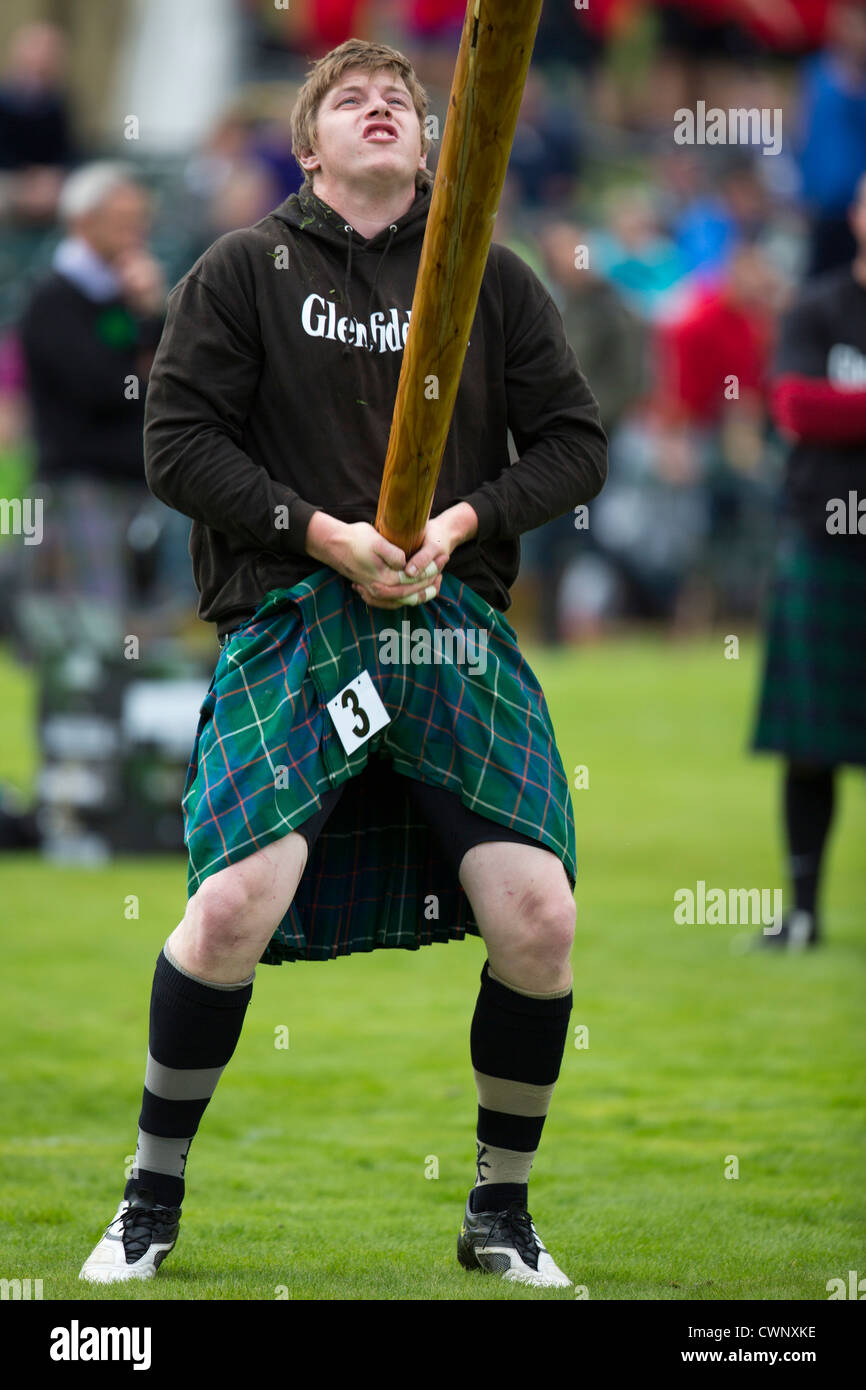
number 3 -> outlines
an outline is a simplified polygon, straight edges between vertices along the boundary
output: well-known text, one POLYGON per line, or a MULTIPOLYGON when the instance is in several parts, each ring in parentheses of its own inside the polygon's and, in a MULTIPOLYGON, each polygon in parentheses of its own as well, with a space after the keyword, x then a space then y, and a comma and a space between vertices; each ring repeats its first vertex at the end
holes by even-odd
POLYGON ((351 732, 358 738, 364 738, 370 729, 370 721, 368 716, 361 705, 356 692, 349 687, 342 694, 341 704, 342 708, 351 708, 351 712, 361 720, 360 727, 354 727, 351 732))

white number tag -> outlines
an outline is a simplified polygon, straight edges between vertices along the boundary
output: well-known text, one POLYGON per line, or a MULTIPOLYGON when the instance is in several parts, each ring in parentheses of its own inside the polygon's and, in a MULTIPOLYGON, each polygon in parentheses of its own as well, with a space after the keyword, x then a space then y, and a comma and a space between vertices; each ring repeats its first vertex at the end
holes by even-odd
POLYGON ((391 721, 390 717, 375 688, 366 669, 328 702, 327 708, 345 751, 350 754, 391 721))

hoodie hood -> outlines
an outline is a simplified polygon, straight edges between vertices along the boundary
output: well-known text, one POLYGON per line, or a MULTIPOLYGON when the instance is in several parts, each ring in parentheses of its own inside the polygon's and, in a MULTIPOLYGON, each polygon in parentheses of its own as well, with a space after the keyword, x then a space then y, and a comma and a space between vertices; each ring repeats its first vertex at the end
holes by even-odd
MULTIPOLYGON (((291 195, 271 214, 288 225, 315 237, 319 237, 333 245, 345 248, 347 239, 346 228, 348 224, 343 216, 317 196, 312 189, 302 188, 299 192, 291 195)), ((416 189, 414 204, 392 225, 394 241, 414 238, 420 225, 422 237, 432 197, 432 184, 416 189)), ((353 231, 354 238, 365 249, 376 249, 385 244, 392 230, 387 227, 371 238, 364 238, 358 231, 353 231)))
MULTIPOLYGON (((373 306, 380 272, 393 246, 422 240, 432 199, 432 184, 417 187, 413 204, 399 219, 370 238, 366 238, 354 229, 341 214, 317 196, 312 189, 304 188, 284 201, 271 215, 292 228, 335 249, 345 257, 342 295, 349 317, 356 317, 351 292, 353 257, 360 253, 376 255, 376 263, 368 296, 364 319, 369 321, 373 306)), ((341 354, 345 357, 357 350, 356 344, 346 343, 341 354)))

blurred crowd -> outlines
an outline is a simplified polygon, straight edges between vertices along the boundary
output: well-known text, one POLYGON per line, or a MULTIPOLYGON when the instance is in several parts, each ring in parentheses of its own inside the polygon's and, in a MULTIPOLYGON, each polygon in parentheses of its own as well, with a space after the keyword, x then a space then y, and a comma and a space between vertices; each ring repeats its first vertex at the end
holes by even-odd
MULTIPOLYGON (((598 400, 611 445, 609 483, 590 507, 526 535, 519 593, 545 642, 576 641, 634 621, 656 620, 687 628, 757 612, 770 563, 784 444, 768 416, 768 391, 779 316, 802 280, 850 260, 855 250, 846 215, 866 160, 866 0, 565 0, 545 4, 495 235, 531 263, 559 305, 570 342, 598 400), (720 139, 711 117, 737 110, 758 113, 743 139, 720 139), (693 134, 682 142, 681 109, 695 113, 693 134)), ((234 0, 241 42, 241 79, 198 146, 179 155, 137 149, 133 140, 85 135, 68 78, 70 39, 63 29, 38 19, 13 32, 0 59, 0 496, 45 495, 56 503, 46 510, 46 543, 25 554, 0 534, 1 622, 12 625, 16 594, 76 592, 190 628, 194 605, 183 521, 152 500, 144 487, 140 435, 143 396, 167 290, 219 234, 257 220, 301 185, 288 128, 293 98, 312 60, 353 34, 392 42, 410 56, 444 124, 465 0, 291 0, 234 0), (106 398, 102 367, 122 358, 138 405, 106 398), (76 534, 75 554, 61 539, 76 534), (49 512, 61 528, 52 540, 49 512)))

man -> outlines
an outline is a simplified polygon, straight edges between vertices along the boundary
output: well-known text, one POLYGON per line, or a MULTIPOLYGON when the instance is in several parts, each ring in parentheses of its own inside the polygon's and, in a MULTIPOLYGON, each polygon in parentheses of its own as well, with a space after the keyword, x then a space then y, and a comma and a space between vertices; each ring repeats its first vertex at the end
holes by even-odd
POLYGON ((150 1050, 135 1165, 117 1216, 81 1274, 96 1281, 150 1276, 176 1240, 186 1152, 221 1072, 237 1044, 257 962, 309 959, 481 934, 489 951, 471 1032, 471 1056, 479 1091, 476 1182, 467 1204, 457 1252, 463 1265, 544 1286, 569 1283, 540 1243, 527 1208, 527 1178, 561 1062, 571 1006, 570 950, 574 924, 574 817, 543 694, 502 616, 519 559, 519 533, 597 494, 606 474, 605 439, 594 400, 577 367, 550 296, 516 256, 496 246, 489 257, 438 487, 421 547, 410 557, 372 528, 430 196, 424 94, 407 59, 387 46, 351 40, 316 63, 293 111, 294 150, 310 184, 257 225, 221 238, 173 291, 147 403, 146 462, 151 489, 195 519, 191 544, 203 618, 216 623, 224 645, 202 713, 184 800, 190 856, 190 904, 158 960, 151 1006, 150 1050), (432 642, 449 634, 459 658, 431 661, 432 642), (459 640, 474 633, 475 664, 460 670, 459 640), (508 425, 523 456, 508 467, 508 425))
POLYGON ((37 480, 47 500, 44 544, 35 547, 20 575, 23 586, 49 590, 53 599, 88 601, 99 598, 122 606, 130 601, 126 539, 130 523, 142 508, 156 509, 143 480, 144 388, 164 322, 165 288, 162 269, 148 250, 149 211, 147 194, 126 165, 100 161, 77 170, 64 185, 59 205, 65 232, 55 251, 51 271, 34 289, 18 327, 37 451, 37 480))
POLYGON ((801 71, 798 123, 801 133, 797 154, 801 181, 801 197, 811 223, 808 274, 810 278, 849 265, 856 249, 847 214, 866 156, 866 12, 860 0, 833 0, 826 15, 826 37, 823 46, 807 58, 801 71))
POLYGON ((4 71, 0 77, 0 219, 9 221, 18 229, 40 229, 53 222, 66 169, 74 162, 75 154, 64 75, 67 64, 67 43, 63 31, 52 23, 36 22, 23 25, 11 35, 4 57, 4 71))
POLYGON ((835 802, 836 769, 839 764, 866 765, 866 522, 866 173, 860 178, 849 216, 858 251, 853 263, 811 280, 783 323, 773 393, 773 411, 780 429, 792 439, 784 486, 784 519, 769 617, 767 652, 754 748, 784 754, 784 820, 794 904, 776 930, 764 932, 757 940, 770 947, 796 949, 818 946, 822 938, 819 884, 835 802))
MULTIPOLYGON (((579 225, 553 221, 541 230, 539 240, 547 281, 562 316, 566 337, 592 387, 608 439, 613 441, 622 418, 648 385, 648 334, 645 325, 624 303, 617 289, 589 266, 576 267, 575 248, 584 242, 584 234, 579 225)), ((570 622, 562 599, 569 584, 566 575, 576 576, 581 603, 590 596, 582 579, 588 565, 592 574, 610 575, 606 558, 592 527, 579 531, 574 514, 556 519, 528 536, 523 551, 539 584, 538 616, 541 638, 547 644, 555 645, 577 629, 582 636, 596 629, 597 619, 582 611, 578 623, 570 622)))

